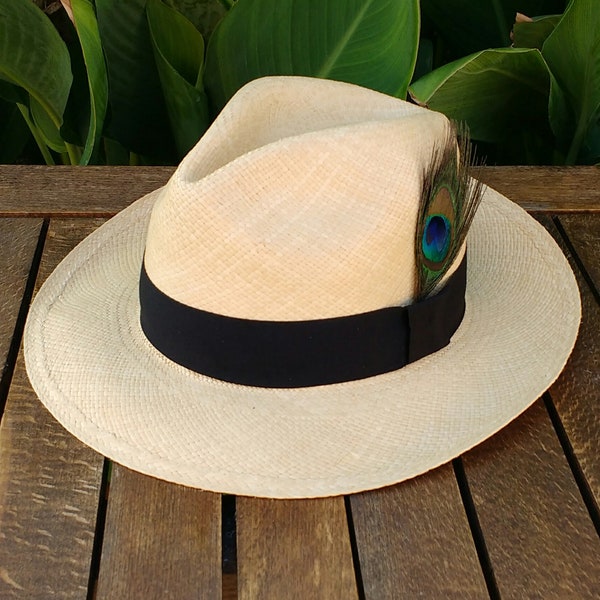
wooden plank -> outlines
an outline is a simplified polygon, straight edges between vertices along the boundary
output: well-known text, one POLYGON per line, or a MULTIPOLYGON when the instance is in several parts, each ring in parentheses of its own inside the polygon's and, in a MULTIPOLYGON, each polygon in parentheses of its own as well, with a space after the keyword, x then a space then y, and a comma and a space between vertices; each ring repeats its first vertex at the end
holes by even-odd
MULTIPOLYGON (((0 216, 111 216, 126 207, 134 200, 164 184, 173 172, 175 167, 111 167, 99 166, 81 167, 59 166, 16 166, 0 165, 0 216)), ((481 172, 482 180, 528 210, 561 212, 572 211, 600 212, 600 170, 596 167, 547 167, 504 166, 483 168, 481 172)))
POLYGON ((352 513, 364 591, 366 600, 380 600, 400 598, 455 598, 459 599, 489 598, 486 586, 452 466, 446 465, 422 476, 388 488, 351 496, 352 513))
POLYGON ((588 274, 594 283, 596 290, 600 292, 600 251, 598 246, 600 241, 600 215, 570 215, 566 214, 560 216, 559 220, 569 239, 588 274))
POLYGON ((481 179, 487 184, 520 205, 527 210, 534 211, 568 212, 573 211, 600 212, 600 169, 594 166, 564 167, 503 166, 499 167, 485 167, 482 171, 481 179))
POLYGON ((12 166, 0 165, 0 216, 51 216, 58 217, 93 216, 112 216, 145 194, 165 184, 173 171, 174 167, 112 167, 92 166, 88 167, 70 166, 12 166))
POLYGON ((111 482, 101 564, 96 600, 134 597, 146 600, 182 599, 186 598, 221 599, 221 495, 175 485, 137 473, 114 464, 111 482))
POLYGON ((301 500, 273 500, 239 497, 237 501, 237 525, 238 598, 267 600, 320 598, 349 600, 357 597, 357 593, 347 521, 343 497, 301 500))
POLYGON ((38 219, 0 219, 0 282, 0 372, 4 371, 6 361, 29 272, 40 232, 42 221, 38 219))
POLYGON ((573 477, 543 403, 539 400, 534 406, 503 430, 464 456, 464 466, 500 594, 502 598, 589 599, 600 597, 600 542, 573 477))
MULTIPOLYGON (((550 395, 569 439, 570 444, 595 499, 596 505, 600 507, 600 412, 598 408, 600 404, 600 307, 565 246, 561 244, 571 262, 578 280, 582 303, 582 324, 575 347, 564 371, 550 390, 550 395)), ((562 216, 560 220, 569 236, 571 242, 592 278, 599 284, 598 271, 600 267, 600 217, 583 216, 573 217, 566 220, 562 216)))
POLYGON ((222 595, 221 600, 237 600, 238 596, 237 591, 237 574, 227 573, 223 573, 222 578, 223 576, 222 595))
MULTIPOLYGON (((68 434, 44 408, 31 388, 20 355, 10 390, 0 430, 0 529, 2 540, 0 547, 0 598, 46 599, 51 597, 75 599, 86 598, 102 474, 103 458, 68 434)), ((38 279, 40 283, 71 247, 98 225, 98 221, 74 222, 51 223, 38 279)))

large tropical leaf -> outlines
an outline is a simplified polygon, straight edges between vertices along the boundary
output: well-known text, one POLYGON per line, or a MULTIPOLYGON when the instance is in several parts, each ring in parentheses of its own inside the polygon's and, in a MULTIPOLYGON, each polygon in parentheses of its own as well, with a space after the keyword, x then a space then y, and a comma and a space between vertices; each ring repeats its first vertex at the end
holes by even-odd
POLYGON ((432 24, 443 42, 439 56, 446 62, 483 49, 506 47, 510 45, 510 35, 517 12, 532 16, 562 13, 566 4, 565 0, 421 0, 421 8, 426 22, 432 24))
MULTIPOLYGON (((36 103, 36 107, 45 112, 55 128, 60 127, 72 80, 68 50, 56 30, 46 15, 29 0, 0 0, 0 79, 23 89, 36 103)), ((0 85, 0 93, 11 89, 0 85)), ((14 100, 14 95, 10 94, 7 100, 14 100)))
POLYGON ((600 129, 600 3, 596 0, 572 0, 564 15, 544 44, 542 52, 555 79, 552 83, 549 109, 551 125, 559 140, 566 145, 567 157, 566 162, 572 164, 576 162, 597 162, 600 158, 598 153, 600 129))
POLYGON ((479 152, 488 158, 489 163, 512 164, 524 162, 530 164, 547 164, 555 161, 553 137, 548 124, 547 109, 550 75, 539 51, 524 49, 501 49, 482 51, 439 68, 414 83, 410 89, 411 96, 419 103, 444 113, 455 121, 464 121, 468 124, 473 138, 478 141, 479 152))
POLYGON ((97 149, 101 139, 103 126, 108 102, 108 83, 106 69, 94 7, 88 0, 71 0, 71 6, 74 22, 80 43, 86 70, 89 95, 89 110, 87 132, 83 152, 79 164, 87 164, 97 149))
POLYGON ((180 159, 187 153, 205 131, 209 124, 208 103, 202 84, 202 72, 204 57, 204 42, 201 34, 186 18, 177 11, 165 5, 159 0, 148 0, 147 11, 151 37, 163 91, 171 125, 180 159))
POLYGON ((537 49, 499 49, 481 51, 434 70, 410 86, 410 94, 418 103, 443 113, 455 120, 468 122, 473 139, 490 142, 501 141, 523 129, 547 130, 547 108, 549 89, 549 73, 541 54, 537 49))
POLYGON ((107 124, 107 134, 134 152, 145 155, 155 162, 174 162, 176 158, 175 150, 157 68, 155 64, 146 15, 146 0, 96 0, 96 6, 99 29, 107 66, 109 86, 110 120, 107 124))
POLYGON ((208 45, 205 83, 209 96, 217 109, 221 108, 237 89, 250 80, 267 75, 305 75, 339 80, 354 83, 404 98, 415 65, 419 31, 419 8, 417 0, 249 0, 238 0, 217 27, 208 45))
POLYGON ((168 0, 168 4, 170 4, 186 17, 207 40, 218 22, 227 11, 222 0, 168 0))
POLYGON ((513 29, 513 47, 528 48, 536 48, 541 50, 546 39, 552 32, 561 18, 561 15, 547 15, 549 16, 538 17, 528 20, 522 18, 515 23, 513 29))
POLYGON ((54 151, 60 153, 66 152, 66 148, 65 141, 61 135, 60 129, 50 114, 46 111, 44 106, 34 97, 29 98, 29 112, 30 116, 45 144, 54 151))

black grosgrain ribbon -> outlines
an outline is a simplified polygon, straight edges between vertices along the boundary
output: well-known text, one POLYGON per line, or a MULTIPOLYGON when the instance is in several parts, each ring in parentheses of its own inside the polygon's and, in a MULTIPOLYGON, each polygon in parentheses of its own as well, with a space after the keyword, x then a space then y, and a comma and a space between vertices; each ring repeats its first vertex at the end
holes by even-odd
POLYGON ((180 365, 198 373, 232 383, 271 388, 307 387, 357 380, 396 370, 446 346, 463 319, 465 309, 466 255, 461 264, 438 294, 406 307, 390 307, 356 315, 305 321, 265 321, 241 319, 207 312, 183 304, 169 297, 155 286, 142 266, 139 292, 141 309, 140 318, 143 331, 149 341, 159 352, 180 365))

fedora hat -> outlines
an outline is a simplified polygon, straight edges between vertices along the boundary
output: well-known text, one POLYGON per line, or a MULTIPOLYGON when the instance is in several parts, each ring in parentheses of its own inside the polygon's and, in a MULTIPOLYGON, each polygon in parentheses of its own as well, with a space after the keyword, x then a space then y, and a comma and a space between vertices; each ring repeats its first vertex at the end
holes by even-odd
POLYGON ((32 305, 25 330, 25 359, 30 380, 41 401, 67 430, 100 453, 132 469, 173 482, 219 492, 278 498, 314 497, 356 492, 396 483, 441 465, 488 438, 532 404, 560 373, 574 345, 581 315, 577 283, 563 254, 545 229, 509 199, 465 176, 468 147, 456 145, 454 129, 443 115, 352 84, 298 77, 268 77, 247 84, 232 99, 164 187, 142 197, 90 235, 66 257, 40 289, 32 305))

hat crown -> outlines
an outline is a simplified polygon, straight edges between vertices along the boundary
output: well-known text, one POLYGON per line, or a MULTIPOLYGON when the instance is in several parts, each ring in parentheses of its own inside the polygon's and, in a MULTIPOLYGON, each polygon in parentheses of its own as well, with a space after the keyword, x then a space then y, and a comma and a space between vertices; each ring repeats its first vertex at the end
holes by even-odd
POLYGON ((152 213, 146 243, 145 262, 148 275, 157 287, 178 302, 210 312, 246 319, 292 321, 344 316, 411 303, 415 288, 415 232, 423 178, 434 147, 447 131, 448 120, 442 115, 369 90, 332 81, 290 77, 272 77, 250 83, 237 93, 169 181, 152 213))

